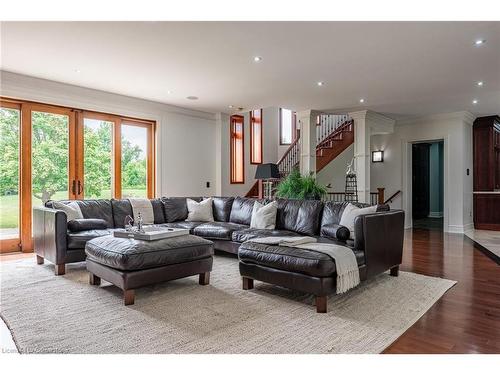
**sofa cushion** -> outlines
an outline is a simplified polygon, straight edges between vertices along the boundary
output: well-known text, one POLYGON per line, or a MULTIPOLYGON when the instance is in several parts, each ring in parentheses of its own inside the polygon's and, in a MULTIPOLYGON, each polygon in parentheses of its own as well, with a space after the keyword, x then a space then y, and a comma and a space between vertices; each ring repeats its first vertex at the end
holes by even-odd
POLYGON ((320 220, 323 207, 322 201, 311 200, 279 199, 277 200, 278 208, 276 224, 276 229, 281 229, 293 231, 298 233, 312 236, 319 234, 320 220))
POLYGON ((114 223, 115 228, 124 228, 125 224, 125 220, 127 216, 133 217, 133 213, 131 205, 128 199, 116 199, 112 198, 111 201, 113 215, 114 223))
POLYGON ((336 239, 343 242, 350 238, 350 232, 348 228, 344 226, 337 224, 329 224, 321 227, 321 236, 323 236, 336 239))
POLYGON ((374 213, 376 212, 377 208, 376 206, 370 206, 362 208, 359 208, 352 204, 348 204, 344 210, 339 224, 348 228, 350 232, 350 239, 355 240, 355 232, 354 228, 355 222, 356 217, 367 214, 374 213))
POLYGON ((112 211, 111 201, 106 199, 92 199, 88 200, 80 200, 76 201, 80 207, 82 213, 84 218, 96 218, 105 220, 108 228, 114 228, 113 212, 112 211))
POLYGON ((213 242, 198 237, 189 235, 151 241, 141 241, 109 236, 93 240, 88 242, 85 251, 88 259, 112 268, 127 271, 140 270, 174 264, 188 262, 213 256, 213 242))
POLYGON ((211 198, 206 198, 200 202, 187 198, 186 200, 188 211, 188 216, 186 221, 205 222, 214 222, 213 211, 213 206, 211 198))
POLYGON ((244 229, 248 228, 247 226, 240 224, 221 222, 212 222, 208 223, 204 223, 197 226, 193 229, 193 234, 199 236, 206 238, 213 239, 231 240, 232 233, 235 231, 244 229))
POLYGON ((81 249, 85 248, 86 242, 94 238, 105 236, 111 234, 113 230, 105 229, 99 229, 95 230, 91 230, 75 232, 67 232, 67 245, 68 249, 81 249))
POLYGON ((256 229, 267 229, 271 230, 275 229, 276 225, 277 207, 277 203, 274 201, 264 205, 259 202, 254 202, 254 205, 251 218, 251 222, 250 227, 256 229))
MULTIPOLYGON (((364 203, 354 202, 333 202, 332 201, 324 203, 324 206, 321 221, 321 227, 332 224, 339 224, 341 219, 342 214, 346 206, 350 203, 360 208, 368 207, 369 205, 364 203)), ((377 212, 388 211, 390 210, 390 206, 386 204, 382 204, 377 206, 377 212)))
POLYGON ((75 232, 91 230, 98 229, 106 229, 107 227, 106 222, 102 219, 75 219, 68 222, 67 227, 70 232, 75 232))
MULTIPOLYGON (((250 242, 245 242, 239 247, 238 256, 241 262, 258 265, 286 271, 294 272, 316 277, 332 277, 336 272, 335 261, 329 256, 320 252, 292 247, 262 244, 250 242)), ((363 252, 354 251, 359 266, 364 264, 364 256, 363 252)))
POLYGON ((228 222, 231 212, 232 205, 235 197, 213 197, 213 212, 214 220, 220 222, 228 222))
POLYGON ((164 208, 163 204, 160 198, 155 198, 150 200, 153 208, 154 219, 154 223, 156 224, 160 224, 165 223, 164 208))
POLYGON ((249 228, 245 229, 239 230, 233 232, 231 238, 232 241, 241 243, 249 240, 255 238, 269 237, 284 236, 297 236, 297 233, 289 231, 283 230, 278 230, 258 229, 249 228))
MULTIPOLYGON (((164 197, 161 198, 164 208, 165 222, 169 223, 179 221, 184 221, 188 216, 188 211, 186 197, 170 197, 168 198, 164 197)), ((189 197, 189 198, 198 202, 202 200, 200 197, 189 197)))
POLYGON ((83 215, 79 206, 76 201, 70 201, 66 203, 55 201, 52 204, 52 205, 54 209, 61 210, 66 213, 67 222, 74 221, 72 220, 79 219, 83 219, 83 215))
MULTIPOLYGON (((248 225, 249 226, 251 222, 251 219, 254 203, 257 200, 252 198, 236 197, 233 202, 229 221, 233 223, 248 225)), ((267 200, 262 199, 257 201, 261 203, 267 203, 267 200)))

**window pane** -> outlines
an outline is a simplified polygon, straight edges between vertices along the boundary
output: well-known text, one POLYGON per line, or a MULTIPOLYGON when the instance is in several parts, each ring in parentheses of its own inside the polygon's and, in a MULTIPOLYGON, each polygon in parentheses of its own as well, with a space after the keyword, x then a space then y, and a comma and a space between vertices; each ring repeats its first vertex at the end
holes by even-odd
POLYGON ((281 123, 280 142, 282 144, 291 144, 293 140, 293 120, 292 111, 287 109, 281 109, 281 120, 280 125, 281 123))
POLYGON ((112 142, 113 122, 84 118, 84 194, 85 198, 99 198, 108 199, 112 197, 112 142))
POLYGON ((2 108, 0 110, 0 239, 19 238, 19 232, 19 146, 20 140, 19 136, 20 126, 20 111, 16 109, 2 108))
POLYGON ((250 129, 251 127, 251 163, 256 164, 262 163, 262 110, 255 110, 250 112, 251 120, 250 129))
POLYGON ((48 200, 53 200, 68 199, 69 148, 69 116, 50 113, 33 111, 32 114, 32 191, 33 195, 32 206, 39 206, 48 200))
POLYGON ((122 149, 121 164, 122 182, 122 198, 137 197, 147 197, 147 156, 148 136, 147 128, 143 127, 128 125, 122 125, 121 130, 121 142, 122 149))
POLYGON ((244 128, 243 117, 239 116, 237 117, 235 116, 231 118, 231 153, 230 157, 231 169, 231 183, 244 183, 244 128))

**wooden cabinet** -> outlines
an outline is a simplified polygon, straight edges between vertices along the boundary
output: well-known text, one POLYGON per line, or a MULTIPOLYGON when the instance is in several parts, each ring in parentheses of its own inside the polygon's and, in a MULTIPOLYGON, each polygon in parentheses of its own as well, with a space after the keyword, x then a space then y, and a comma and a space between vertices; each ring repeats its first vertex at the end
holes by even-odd
POLYGON ((500 230, 500 116, 494 116, 482 117, 476 119, 473 126, 473 164, 474 178, 473 182, 474 188, 474 225, 476 229, 500 230))

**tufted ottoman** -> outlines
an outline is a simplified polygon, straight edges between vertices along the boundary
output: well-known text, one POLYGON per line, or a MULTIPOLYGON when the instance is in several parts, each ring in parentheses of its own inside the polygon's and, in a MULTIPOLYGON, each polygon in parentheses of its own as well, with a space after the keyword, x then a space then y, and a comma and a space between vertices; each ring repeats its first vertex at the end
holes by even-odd
POLYGON ((204 285, 209 284, 209 278, 213 262, 213 242, 193 235, 180 236, 152 241, 146 241, 110 236, 98 237, 87 242, 85 248, 87 269, 89 273, 89 281, 91 285, 99 285, 101 278, 113 284, 123 290, 124 304, 129 305, 134 303, 136 288, 157 283, 186 277, 199 274, 199 284, 204 285))

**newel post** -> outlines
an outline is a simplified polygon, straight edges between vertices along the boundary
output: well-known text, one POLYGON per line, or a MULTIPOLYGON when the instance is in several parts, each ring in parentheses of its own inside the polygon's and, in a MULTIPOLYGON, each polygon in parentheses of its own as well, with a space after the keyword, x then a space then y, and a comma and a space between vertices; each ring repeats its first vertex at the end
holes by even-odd
POLYGON ((258 197, 259 199, 263 199, 264 197, 264 190, 263 181, 264 180, 260 179, 258 181, 258 197))
POLYGON ((378 204, 384 204, 385 200, 384 194, 385 190, 385 188, 377 188, 378 192, 378 204))

